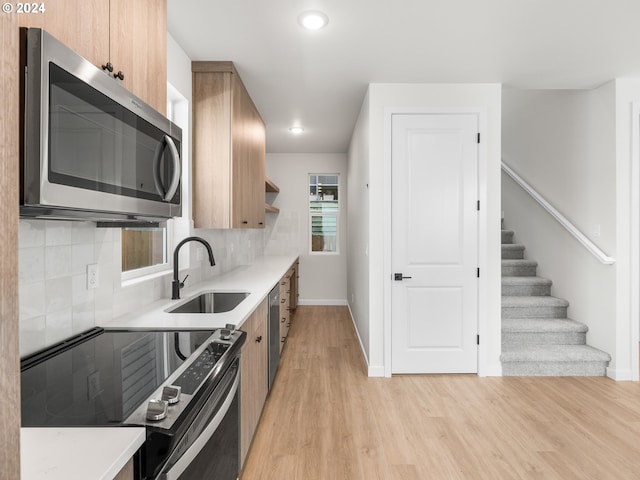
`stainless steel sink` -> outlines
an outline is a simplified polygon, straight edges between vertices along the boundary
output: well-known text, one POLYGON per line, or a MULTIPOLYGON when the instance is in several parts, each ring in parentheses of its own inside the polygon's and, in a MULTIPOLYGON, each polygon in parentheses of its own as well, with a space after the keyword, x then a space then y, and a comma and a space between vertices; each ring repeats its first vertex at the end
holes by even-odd
POLYGON ((245 299, 250 294, 246 292, 205 292, 166 312, 175 314, 180 313, 221 313, 231 311, 245 299))

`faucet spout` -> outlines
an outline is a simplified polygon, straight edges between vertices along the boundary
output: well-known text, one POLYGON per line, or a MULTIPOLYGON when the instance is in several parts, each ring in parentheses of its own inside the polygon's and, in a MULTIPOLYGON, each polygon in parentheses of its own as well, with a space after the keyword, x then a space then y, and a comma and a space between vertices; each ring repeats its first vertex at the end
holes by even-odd
POLYGON ((179 280, 179 251, 182 246, 187 243, 193 241, 199 242, 206 248, 209 258, 209 262, 212 267, 215 266, 215 261, 211 245, 203 238, 195 236, 191 236, 184 239, 175 247, 173 257, 173 270, 172 293, 172 299, 180 299, 180 292, 181 284, 179 280))

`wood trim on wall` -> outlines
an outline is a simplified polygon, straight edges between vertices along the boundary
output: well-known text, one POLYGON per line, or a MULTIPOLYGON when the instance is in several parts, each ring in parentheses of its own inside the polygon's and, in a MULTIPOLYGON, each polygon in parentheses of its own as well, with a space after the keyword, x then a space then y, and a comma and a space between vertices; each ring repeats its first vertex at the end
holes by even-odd
POLYGON ((20 403, 19 372, 18 261, 18 120, 19 113, 18 94, 18 68, 19 64, 18 45, 18 26, 16 14, 1 14, 0 20, 0 72, 0 120, 0 225, 0 305, 0 390, 3 396, 0 406, 0 480, 14 480, 20 478, 20 403))

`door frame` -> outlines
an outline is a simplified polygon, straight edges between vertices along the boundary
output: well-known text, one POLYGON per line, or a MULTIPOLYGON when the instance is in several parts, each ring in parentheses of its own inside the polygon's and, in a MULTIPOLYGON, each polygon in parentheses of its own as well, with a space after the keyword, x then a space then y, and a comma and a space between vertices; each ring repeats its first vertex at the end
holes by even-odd
POLYGON ((640 380, 639 351, 640 329, 640 296, 637 294, 640 290, 640 167, 640 101, 632 102, 632 120, 630 174, 630 216, 630 277, 629 281, 630 303, 630 324, 631 380, 636 381, 640 380))
MULTIPOLYGON (((383 301, 384 375, 386 377, 392 377, 392 344, 391 340, 392 330, 392 247, 391 243, 392 211, 392 184, 391 180, 392 170, 392 116, 396 114, 468 114, 477 115, 478 119, 479 131, 481 138, 488 139, 487 124, 487 108, 470 107, 387 107, 384 110, 384 173, 383 200, 384 206, 382 214, 382 219, 384 228, 383 283, 384 288, 383 301)), ((478 218, 478 265, 480 272, 487 271, 487 217, 488 209, 481 207, 488 205, 487 198, 487 171, 488 141, 480 141, 478 152, 478 197, 481 206, 478 218)), ((487 338, 487 285, 486 278, 481 273, 478 283, 478 332, 480 339, 487 338)), ((489 374, 485 362, 488 350, 488 342, 480 341, 478 348, 478 375, 485 376, 489 374)))

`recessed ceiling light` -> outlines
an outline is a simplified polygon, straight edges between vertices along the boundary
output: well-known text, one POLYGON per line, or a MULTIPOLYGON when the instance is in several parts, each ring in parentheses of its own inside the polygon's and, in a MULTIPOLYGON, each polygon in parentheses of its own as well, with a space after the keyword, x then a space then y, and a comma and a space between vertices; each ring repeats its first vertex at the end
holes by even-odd
POLYGON ((318 11, 306 11, 299 15, 298 20, 299 24, 303 27, 310 30, 317 30, 322 28, 327 25, 329 20, 326 14, 318 11))
POLYGON ((295 135, 301 134, 304 130, 304 128, 300 126, 293 126, 289 128, 289 130, 290 132, 295 135))

